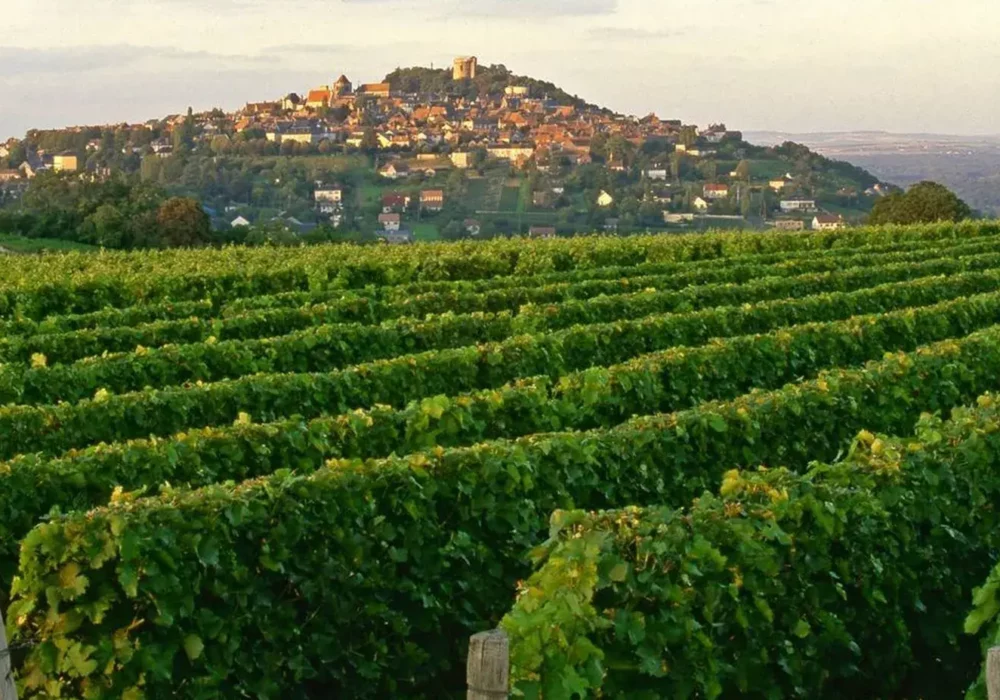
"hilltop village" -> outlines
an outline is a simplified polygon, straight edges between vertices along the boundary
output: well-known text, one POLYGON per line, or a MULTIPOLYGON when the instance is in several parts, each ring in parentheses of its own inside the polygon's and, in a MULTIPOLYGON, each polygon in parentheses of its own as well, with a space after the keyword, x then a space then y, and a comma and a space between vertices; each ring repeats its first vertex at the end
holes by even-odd
POLYGON ((380 82, 356 84, 343 74, 328 84, 268 101, 252 102, 237 110, 178 114, 140 124, 121 124, 34 132, 0 147, 0 183, 8 203, 16 201, 39 172, 81 173, 98 178, 125 171, 201 201, 219 228, 267 226, 300 234, 325 227, 395 242, 518 233, 541 237, 597 230, 625 232, 710 227, 839 228, 862 219, 874 200, 889 190, 866 171, 826 159, 795 143, 767 149, 746 143, 741 134, 720 123, 701 127, 655 116, 629 117, 589 103, 546 82, 512 74, 503 66, 481 66, 476 57, 458 57, 451 69, 413 68, 396 70, 380 82))

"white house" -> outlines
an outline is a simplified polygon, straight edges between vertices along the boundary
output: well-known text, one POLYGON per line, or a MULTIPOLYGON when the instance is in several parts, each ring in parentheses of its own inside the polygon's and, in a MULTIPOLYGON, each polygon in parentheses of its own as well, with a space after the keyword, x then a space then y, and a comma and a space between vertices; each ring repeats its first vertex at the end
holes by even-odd
POLYGON ((813 212, 817 210, 817 208, 815 200, 797 199, 793 200, 782 200, 779 205, 782 212, 786 213, 797 212, 813 212))
POLYGON ((821 214, 814 217, 812 221, 812 230, 835 230, 845 228, 845 223, 842 217, 838 215, 821 214))
POLYGON ((664 222, 667 224, 683 224, 691 222, 695 219, 693 213, 677 213, 668 211, 664 211, 663 214, 664 222))
POLYGON ((696 211, 701 212, 706 212, 709 208, 709 204, 706 200, 701 197, 695 197, 692 202, 692 206, 696 211))
POLYGON ((408 166, 402 163, 391 162, 380 169, 379 174, 384 178, 394 180, 405 177, 409 174, 410 170, 408 166))
POLYGON ((230 222, 231 228, 245 227, 249 227, 252 223, 243 216, 239 216, 230 222))
POLYGON ((615 201, 613 197, 607 192, 602 190, 599 195, 596 202, 598 206, 605 208, 611 206, 615 201))
POLYGON ((666 168, 660 167, 652 167, 644 171, 644 174, 647 179, 657 181, 665 181, 668 177, 668 172, 666 168))

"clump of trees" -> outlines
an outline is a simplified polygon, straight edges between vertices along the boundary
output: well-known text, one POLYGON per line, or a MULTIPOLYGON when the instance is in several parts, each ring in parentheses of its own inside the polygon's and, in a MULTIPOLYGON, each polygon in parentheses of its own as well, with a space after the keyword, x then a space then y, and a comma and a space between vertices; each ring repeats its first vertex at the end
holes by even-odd
POLYGON ((38 175, 31 183, 17 208, 0 210, 0 231, 32 238, 54 238, 119 249, 195 246, 212 242, 213 233, 210 219, 197 200, 184 197, 169 197, 156 185, 121 176, 102 181, 80 178, 77 174, 45 172, 38 175))
POLYGON ((911 224, 947 221, 959 221, 973 217, 973 211, 965 202, 943 185, 928 180, 912 186, 907 192, 896 192, 881 199, 876 202, 869 218, 869 223, 877 225, 882 224, 911 224))

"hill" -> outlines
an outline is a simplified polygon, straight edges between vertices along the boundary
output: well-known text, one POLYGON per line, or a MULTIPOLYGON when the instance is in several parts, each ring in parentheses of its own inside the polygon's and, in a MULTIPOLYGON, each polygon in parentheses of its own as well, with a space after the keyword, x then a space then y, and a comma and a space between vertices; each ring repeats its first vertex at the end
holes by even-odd
POLYGON ((66 238, 103 245, 147 245, 151 239, 122 230, 129 210, 173 197, 196 198, 214 220, 217 241, 375 240, 390 237, 403 241, 519 234, 566 235, 597 230, 622 233, 714 228, 810 227, 816 214, 825 214, 828 226, 861 223, 881 190, 876 175, 791 142, 758 147, 724 124, 696 125, 654 115, 631 117, 591 103, 546 81, 510 72, 504 65, 485 65, 470 79, 455 80, 452 71, 418 67, 396 69, 380 83, 355 85, 346 78, 232 111, 181 112, 139 124, 120 124, 31 132, 3 146, 0 158, 0 227, 12 234, 66 238), (120 186, 128 180, 147 188, 134 198, 120 186), (77 184, 52 184, 52 177, 78 179, 77 184), (105 182, 106 189, 84 185, 105 182))
POLYGON ((480 65, 474 78, 461 81, 454 81, 452 69, 436 69, 424 67, 399 68, 385 76, 384 80, 404 93, 454 95, 463 96, 472 99, 487 97, 503 97, 507 87, 513 85, 527 88, 530 94, 561 105, 583 108, 598 108, 575 95, 571 95, 551 82, 515 74, 502 65, 480 65))
POLYGON ((754 132, 747 137, 764 145, 794 140, 830 157, 845 160, 864 168, 883 179, 905 187, 924 180, 932 180, 947 186, 973 207, 989 215, 1000 215, 1000 136, 969 136, 938 134, 903 134, 866 131, 855 132, 802 133, 754 132))

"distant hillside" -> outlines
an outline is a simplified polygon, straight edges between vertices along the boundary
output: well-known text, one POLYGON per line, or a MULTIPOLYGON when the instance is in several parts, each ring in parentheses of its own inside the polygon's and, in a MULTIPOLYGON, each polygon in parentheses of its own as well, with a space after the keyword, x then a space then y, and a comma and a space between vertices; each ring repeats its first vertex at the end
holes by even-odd
POLYGON ((1000 136, 981 136, 977 137, 933 134, 895 134, 884 132, 841 132, 796 134, 764 131, 747 133, 746 137, 753 142, 768 145, 791 139, 804 144, 824 155, 848 161, 900 186, 908 186, 922 180, 932 180, 948 186, 973 207, 987 214, 1000 215, 1000 136))
POLYGON ((424 67, 399 68, 385 76, 384 81, 390 83, 394 89, 407 93, 430 93, 454 95, 463 95, 470 98, 503 95, 506 87, 513 85, 528 87, 532 96, 540 98, 546 98, 560 105, 570 105, 578 107, 595 107, 578 96, 569 94, 551 82, 540 80, 525 76, 516 75, 501 64, 478 67, 476 78, 459 82, 454 81, 451 69, 436 69, 424 67))

